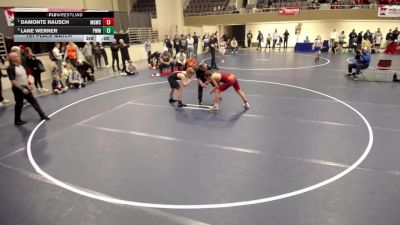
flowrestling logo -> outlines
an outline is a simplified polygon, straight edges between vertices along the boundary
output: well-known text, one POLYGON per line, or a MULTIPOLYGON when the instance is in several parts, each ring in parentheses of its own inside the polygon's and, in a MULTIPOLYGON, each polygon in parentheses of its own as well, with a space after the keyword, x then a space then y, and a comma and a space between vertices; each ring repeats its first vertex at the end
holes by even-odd
POLYGON ((281 15, 294 15, 299 14, 300 10, 300 8, 298 7, 281 7, 280 9, 279 7, 278 14, 281 15))
POLYGON ((378 9, 378 16, 381 17, 400 17, 400 6, 396 5, 387 5, 383 6, 379 6, 378 9))

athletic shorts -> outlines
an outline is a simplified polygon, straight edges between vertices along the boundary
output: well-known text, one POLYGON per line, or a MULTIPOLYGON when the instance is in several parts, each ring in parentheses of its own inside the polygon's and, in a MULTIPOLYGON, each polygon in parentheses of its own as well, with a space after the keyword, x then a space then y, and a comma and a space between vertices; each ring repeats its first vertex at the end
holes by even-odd
POLYGON ((170 85, 171 88, 174 89, 180 89, 181 86, 180 85, 178 81, 170 76, 169 78, 168 76, 168 81, 170 85))
POLYGON ((321 47, 314 47, 314 51, 320 53, 321 51, 321 47))
POLYGON ((219 91, 222 92, 229 88, 231 86, 233 86, 235 90, 236 91, 240 90, 240 86, 236 78, 233 74, 230 74, 228 77, 227 81, 225 82, 221 85, 219 85, 219 91))
POLYGON ((219 48, 220 55, 221 54, 225 54, 225 50, 226 52, 225 48, 219 48))

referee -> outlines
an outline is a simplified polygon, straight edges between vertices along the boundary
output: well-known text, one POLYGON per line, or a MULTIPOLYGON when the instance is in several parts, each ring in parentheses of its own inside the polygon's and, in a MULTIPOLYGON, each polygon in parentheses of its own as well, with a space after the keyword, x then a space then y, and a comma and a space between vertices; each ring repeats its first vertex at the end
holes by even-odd
POLYGON ((22 125, 26 123, 25 121, 21 120, 21 116, 23 104, 23 99, 26 99, 38 113, 42 120, 51 120, 42 110, 36 99, 33 96, 29 86, 26 72, 25 68, 21 64, 21 59, 19 54, 15 52, 9 53, 9 58, 10 64, 7 70, 8 75, 10 80, 12 84, 12 90, 14 95, 15 101, 15 120, 14 122, 16 126, 22 125))
POLYGON ((202 103, 203 88, 206 88, 207 86, 206 80, 204 75, 206 71, 211 70, 211 67, 207 65, 204 63, 200 63, 196 71, 196 75, 198 82, 198 97, 199 105, 203 104, 202 103))

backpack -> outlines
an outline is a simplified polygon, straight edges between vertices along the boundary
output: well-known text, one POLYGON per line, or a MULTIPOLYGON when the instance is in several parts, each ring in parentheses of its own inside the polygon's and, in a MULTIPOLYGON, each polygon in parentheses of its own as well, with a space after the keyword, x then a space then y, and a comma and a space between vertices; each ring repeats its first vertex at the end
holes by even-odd
POLYGON ((45 72, 46 70, 43 63, 41 63, 43 62, 38 59, 36 59, 37 63, 38 70, 41 72, 45 72))
POLYGON ((51 61, 55 61, 56 59, 54 55, 53 50, 50 50, 49 53, 49 57, 51 61))

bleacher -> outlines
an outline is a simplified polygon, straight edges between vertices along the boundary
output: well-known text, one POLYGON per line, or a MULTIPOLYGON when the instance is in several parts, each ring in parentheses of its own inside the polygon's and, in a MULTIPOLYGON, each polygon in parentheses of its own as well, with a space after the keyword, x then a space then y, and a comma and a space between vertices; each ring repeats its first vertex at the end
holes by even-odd
POLYGON ((132 11, 137 12, 150 12, 153 17, 157 16, 156 15, 156 7, 155 0, 138 0, 134 6, 133 7, 132 11))
POLYGON ((184 11, 184 13, 194 13, 207 12, 222 11, 226 11, 235 10, 235 8, 233 7, 228 6, 229 0, 190 0, 190 1, 187 7, 184 11))

